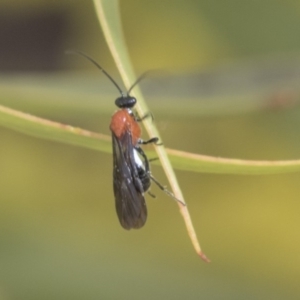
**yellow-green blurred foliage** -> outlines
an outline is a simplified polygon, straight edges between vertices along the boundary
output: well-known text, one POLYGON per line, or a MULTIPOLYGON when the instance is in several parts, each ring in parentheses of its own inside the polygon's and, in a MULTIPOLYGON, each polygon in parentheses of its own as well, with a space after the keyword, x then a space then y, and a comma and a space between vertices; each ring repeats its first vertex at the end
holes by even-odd
MULTIPOLYGON (((146 226, 141 230, 127 232, 120 227, 115 213, 112 189, 112 157, 105 154, 37 139, 1 128, 0 167, 0 300, 49 299, 207 299, 299 299, 300 257, 299 231, 300 227, 300 174, 263 176, 210 175, 181 172, 177 174, 203 248, 212 261, 208 266, 196 256, 189 240, 176 204, 154 186, 152 190, 158 199, 147 198, 149 216, 146 226)), ((146 1, 120 0, 122 20, 130 54, 137 72, 154 69, 177 72, 179 77, 188 72, 209 72, 211 81, 228 66, 236 78, 255 62, 258 76, 256 83, 263 89, 272 79, 272 71, 267 74, 259 73, 260 62, 282 60, 282 74, 290 74, 283 63, 298 58, 300 47, 300 1, 221 1, 192 0, 146 1)), ((41 94, 39 101, 31 101, 30 90, 23 89, 29 101, 23 102, 2 97, 0 103, 47 118, 107 134, 110 115, 115 109, 113 102, 117 92, 110 82, 79 57, 66 57, 63 52, 67 49, 79 49, 89 53, 118 78, 113 62, 104 40, 91 1, 33 1, 1 0, 0 5, 1 15, 14 21, 42 16, 56 16, 62 23, 52 56, 53 60, 52 80, 56 70, 78 72, 78 67, 90 69, 108 93, 109 113, 98 111, 96 103, 91 109, 84 95, 102 93, 101 87, 89 88, 88 80, 78 84, 70 72, 70 79, 47 94, 41 94), (81 100, 68 99, 61 105, 55 101, 55 92, 80 89, 81 100)), ((172 106, 169 113, 160 113, 158 108, 154 111, 156 123, 167 147, 209 155, 233 158, 275 160, 300 158, 300 111, 297 106, 287 107, 283 104, 276 109, 239 114, 192 115, 172 115, 172 106)), ((28 67, 21 71, 33 71, 34 58, 42 54, 33 54, 33 46, 28 44, 35 32, 21 37, 17 31, 11 31, 10 40, 18 40, 18 51, 13 60, 15 72, 22 63, 28 67)), ((176 101, 184 102, 186 97, 199 98, 190 90, 188 81, 179 95, 166 95, 166 101, 172 102, 176 111, 176 101)), ((234 80, 228 88, 227 95, 244 95, 234 80)), ((153 173, 162 183, 167 183, 160 167, 152 167, 153 173)), ((208 91, 222 101, 223 95, 214 84, 208 91)), ((283 90, 274 84, 274 97, 283 90)), ((257 94, 243 85, 244 92, 257 94)), ((1 48, 5 48, 6 40, 1 39, 1 48)), ((46 42, 43 50, 52 49, 46 42)), ((289 89, 296 99, 300 95, 289 89)), ((170 88, 160 85, 161 90, 170 88)))

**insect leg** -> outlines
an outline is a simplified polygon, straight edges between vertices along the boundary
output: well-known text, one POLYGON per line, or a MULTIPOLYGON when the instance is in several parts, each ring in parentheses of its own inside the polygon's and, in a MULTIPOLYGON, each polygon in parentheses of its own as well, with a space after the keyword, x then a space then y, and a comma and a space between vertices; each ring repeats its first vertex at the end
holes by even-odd
POLYGON ((159 183, 151 174, 149 165, 149 161, 146 155, 142 149, 143 148, 137 147, 134 148, 138 151, 138 153, 144 158, 145 166, 145 170, 148 172, 151 179, 159 188, 172 198, 178 202, 185 206, 187 205, 181 200, 175 197, 173 193, 169 191, 166 187, 159 183))
POLYGON ((150 139, 146 141, 145 141, 141 139, 138 140, 138 143, 141 144, 145 145, 147 144, 154 143, 156 145, 162 145, 162 143, 158 142, 159 140, 159 138, 155 137, 150 139))
POLYGON ((148 162, 152 163, 150 162, 158 160, 160 159, 157 157, 153 158, 148 159, 148 162))
POLYGON ((149 112, 147 113, 142 117, 135 116, 135 120, 138 122, 140 122, 150 117, 151 117, 152 122, 154 119, 154 117, 152 113, 150 112, 149 112))
POLYGON ((156 195, 155 195, 149 191, 148 190, 148 194, 153 198, 156 198, 156 195))
POLYGON ((175 197, 173 193, 171 192, 164 186, 158 181, 150 174, 150 177, 153 182, 163 191, 172 198, 178 202, 179 202, 184 206, 186 206, 186 204, 181 200, 175 197))

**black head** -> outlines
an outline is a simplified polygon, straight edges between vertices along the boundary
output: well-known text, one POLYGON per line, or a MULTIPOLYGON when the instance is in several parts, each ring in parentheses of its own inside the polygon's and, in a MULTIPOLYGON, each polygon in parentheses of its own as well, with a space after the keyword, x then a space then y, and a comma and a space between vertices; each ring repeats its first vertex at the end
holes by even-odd
POLYGON ((135 105, 137 101, 136 98, 133 97, 129 95, 123 95, 125 96, 118 97, 115 101, 115 105, 120 108, 131 108, 135 105))

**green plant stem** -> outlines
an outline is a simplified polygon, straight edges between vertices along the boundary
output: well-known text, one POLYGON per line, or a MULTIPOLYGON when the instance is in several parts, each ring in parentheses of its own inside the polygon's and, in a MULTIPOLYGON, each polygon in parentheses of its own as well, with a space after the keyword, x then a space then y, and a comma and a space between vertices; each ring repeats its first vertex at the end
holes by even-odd
MULTIPOLYGON (((0 105, 0 125, 2 126, 27 135, 85 148, 111 154, 111 137, 107 135, 93 132, 69 125, 56 122, 45 119, 29 114, 5 107, 0 105)), ((171 149, 165 148, 167 152, 172 164, 176 169, 200 173, 228 174, 243 175, 265 175, 285 173, 300 172, 300 160, 272 161, 259 161, 225 158, 208 156, 171 149)), ((148 156, 153 156, 156 154, 152 151, 147 151, 148 156)), ((159 162, 154 161, 153 164, 159 165, 159 162)))
MULTIPOLYGON (((136 79, 128 53, 123 35, 119 11, 119 4, 117 0, 94 0, 97 16, 103 31, 110 50, 115 61, 124 83, 127 89, 129 89, 131 85, 136 79)), ((156 145, 155 149, 175 196, 180 199, 185 203, 182 193, 164 147, 157 147, 156 145)), ((202 251, 191 220, 187 206, 178 202, 179 208, 186 225, 188 233, 196 251, 203 260, 208 262, 208 259, 202 251)), ((141 116, 145 115, 149 110, 140 90, 137 86, 132 94, 138 99, 138 104, 136 107, 138 114, 141 116)), ((145 120, 144 125, 150 137, 156 137, 160 138, 158 131, 154 124, 149 120, 145 120)))

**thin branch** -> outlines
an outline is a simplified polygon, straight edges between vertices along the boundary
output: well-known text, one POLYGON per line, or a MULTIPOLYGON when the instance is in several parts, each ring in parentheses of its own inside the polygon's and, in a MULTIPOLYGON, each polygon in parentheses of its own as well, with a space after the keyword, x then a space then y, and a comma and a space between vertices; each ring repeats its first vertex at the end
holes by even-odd
MULTIPOLYGON (((103 31, 110 50, 115 61, 122 78, 127 89, 130 89, 131 85, 136 80, 130 60, 122 30, 120 18, 118 1, 114 0, 94 0, 97 16, 103 31)), ((155 149, 160 160, 163 168, 168 179, 175 196, 185 202, 174 172, 164 147, 157 147, 156 145, 155 149)), ((189 236, 195 249, 198 254, 204 261, 209 262, 208 260, 202 251, 194 228, 187 207, 179 203, 179 208, 185 222, 189 236)), ((137 86, 132 94, 138 99, 137 110, 140 116, 146 114, 149 110, 139 88, 137 86)), ((160 137, 158 131, 153 122, 149 120, 145 120, 144 125, 150 137, 160 137)))
MULTIPOLYGON (((28 135, 81 147, 88 149, 95 150, 107 153, 111 153, 111 137, 107 135, 93 132, 69 125, 56 122, 25 113, 0 105, 0 125, 5 127, 28 135)), ((201 173, 228 174, 262 175, 266 175, 283 173, 300 172, 300 160, 270 161, 262 161, 234 159, 215 157, 166 148, 166 150, 171 160, 173 166, 177 169, 201 173)), ((150 156, 154 156, 153 151, 146 151, 150 156)), ((153 164, 160 164, 156 161, 153 161, 153 164)))

